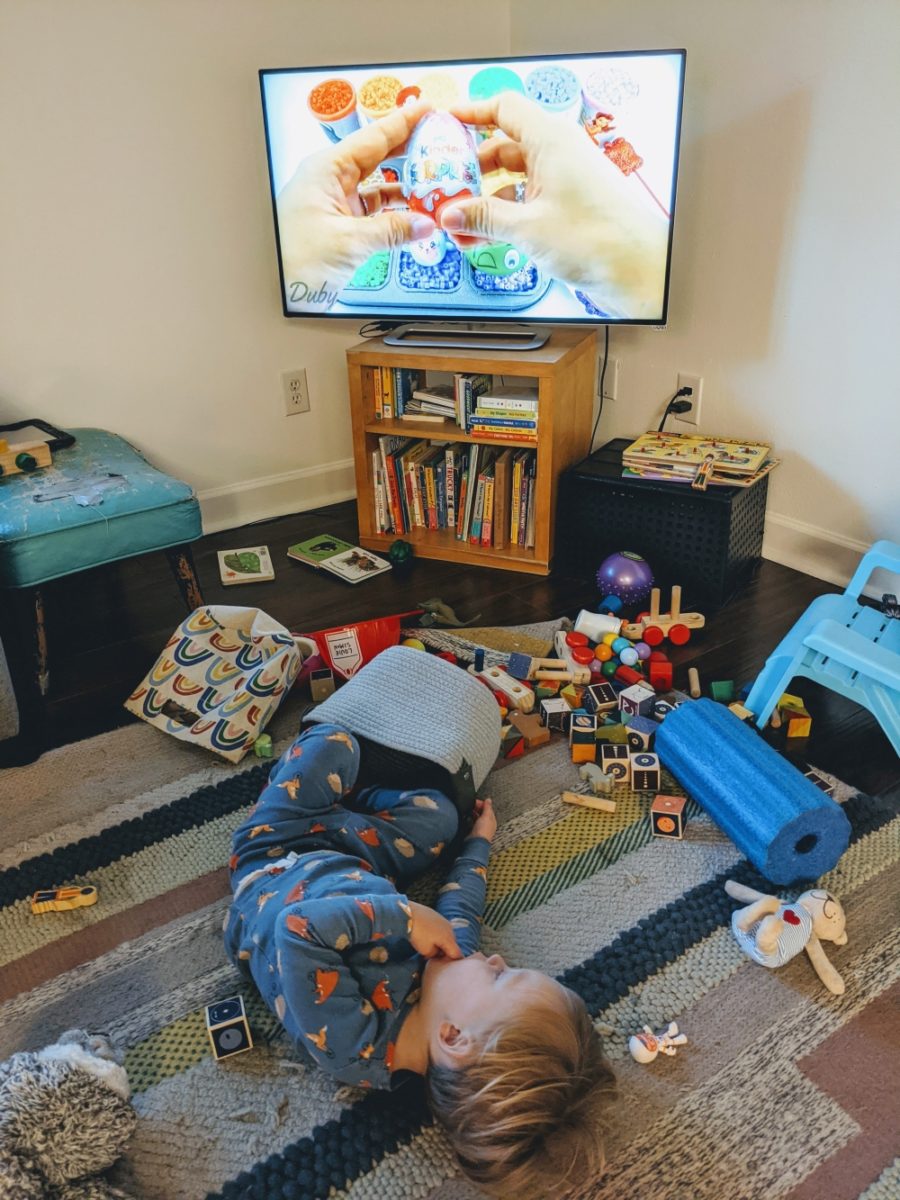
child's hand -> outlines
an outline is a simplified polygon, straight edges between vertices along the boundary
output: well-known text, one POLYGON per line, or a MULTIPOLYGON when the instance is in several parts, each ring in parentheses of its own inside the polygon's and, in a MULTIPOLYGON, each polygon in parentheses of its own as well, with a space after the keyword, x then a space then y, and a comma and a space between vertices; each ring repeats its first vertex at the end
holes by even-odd
POLYGON ((410 901, 409 905, 412 916, 412 929, 409 935, 409 940, 416 951, 427 958, 443 957, 458 959, 463 957, 450 922, 440 914, 427 906, 410 901))
POLYGON ((469 836, 477 836, 485 838, 488 842, 492 842, 497 826, 491 798, 475 801, 475 814, 476 818, 469 836))

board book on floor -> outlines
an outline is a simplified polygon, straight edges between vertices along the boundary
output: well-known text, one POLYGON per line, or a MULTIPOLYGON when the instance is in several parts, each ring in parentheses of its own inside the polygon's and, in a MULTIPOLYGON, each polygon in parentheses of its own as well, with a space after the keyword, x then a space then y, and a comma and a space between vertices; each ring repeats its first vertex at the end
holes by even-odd
POLYGON ((287 551, 288 557, 319 569, 323 569, 348 582, 357 583, 391 569, 391 563, 378 555, 332 535, 321 534, 290 546, 287 551))

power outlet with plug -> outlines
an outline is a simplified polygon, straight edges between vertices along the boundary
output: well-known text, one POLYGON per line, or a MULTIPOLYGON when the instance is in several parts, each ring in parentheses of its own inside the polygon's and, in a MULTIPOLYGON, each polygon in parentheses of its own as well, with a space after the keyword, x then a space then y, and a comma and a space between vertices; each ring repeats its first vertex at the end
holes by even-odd
POLYGON ((696 426, 700 426, 703 377, 692 375, 679 372, 677 378, 678 391, 685 387, 691 388, 691 393, 687 398, 691 403, 691 407, 688 411, 673 414, 674 418, 680 422, 696 426))

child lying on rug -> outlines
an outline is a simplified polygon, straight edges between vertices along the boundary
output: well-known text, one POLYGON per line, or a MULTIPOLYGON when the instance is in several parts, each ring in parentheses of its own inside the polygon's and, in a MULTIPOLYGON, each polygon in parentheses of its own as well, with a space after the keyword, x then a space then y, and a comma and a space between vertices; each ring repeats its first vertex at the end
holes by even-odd
POLYGON ((486 1190, 501 1194, 550 1196, 591 1179, 602 1166, 600 1111, 613 1099, 614 1078, 581 998, 538 970, 512 970, 500 956, 478 953, 489 854, 496 823, 489 799, 476 804, 474 824, 440 891, 436 910, 409 900, 398 889, 432 865, 457 832, 458 811, 441 791, 368 788, 351 797, 361 764, 358 739, 339 726, 321 724, 304 731, 274 767, 253 813, 235 833, 231 863, 234 898, 225 926, 225 945, 232 960, 252 979, 291 1037, 337 1080, 364 1087, 394 1088, 411 1072, 422 1075, 434 1114, 447 1131, 465 1174, 486 1190))

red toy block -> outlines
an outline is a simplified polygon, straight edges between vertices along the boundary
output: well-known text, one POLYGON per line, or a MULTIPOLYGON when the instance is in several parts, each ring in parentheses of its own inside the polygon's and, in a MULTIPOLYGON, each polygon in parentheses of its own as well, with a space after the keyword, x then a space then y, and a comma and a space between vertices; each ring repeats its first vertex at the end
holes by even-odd
POLYGON ((653 688, 658 691, 664 691, 668 690, 672 687, 673 679, 673 664, 667 661, 651 661, 649 665, 649 681, 653 688))
POLYGON ((640 673, 627 665, 620 665, 615 672, 615 677, 630 686, 637 683, 641 683, 645 680, 640 673))

